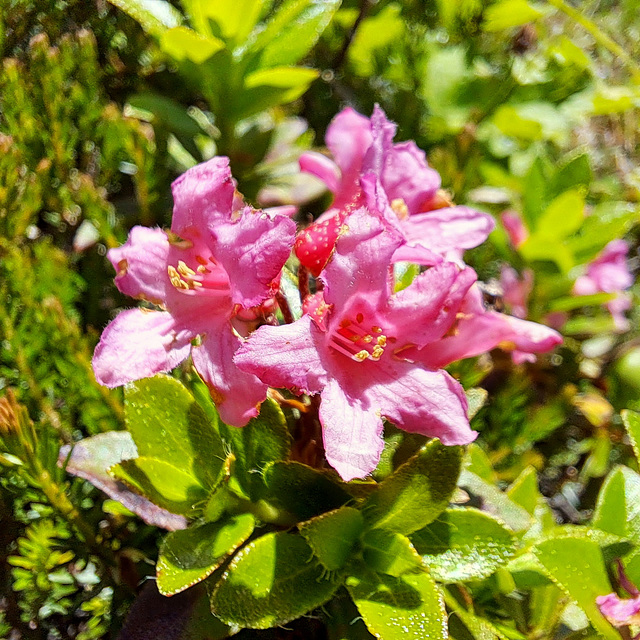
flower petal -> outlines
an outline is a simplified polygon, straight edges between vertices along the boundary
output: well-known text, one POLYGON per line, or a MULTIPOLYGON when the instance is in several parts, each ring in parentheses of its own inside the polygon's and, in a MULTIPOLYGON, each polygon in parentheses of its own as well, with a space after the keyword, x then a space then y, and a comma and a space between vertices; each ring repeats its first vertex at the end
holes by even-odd
POLYGON ((637 622, 634 618, 640 614, 640 597, 626 599, 622 599, 614 593, 596 597, 596 603, 601 613, 611 621, 615 626, 619 626, 623 624, 631 624, 637 622))
POLYGON ((160 229, 136 226, 131 229, 126 243, 119 247, 108 250, 108 257, 117 272, 115 280, 116 285, 123 294, 136 298, 146 300, 155 304, 161 304, 166 301, 168 288, 172 288, 167 273, 168 258, 171 251, 171 246, 165 232, 160 229))
POLYGON ((456 206, 415 214, 403 221, 403 227, 408 244, 423 245, 436 252, 442 254, 450 250, 471 249, 483 243, 496 225, 491 216, 463 206, 456 206))
POLYGON ((203 338, 200 346, 192 348, 192 358, 194 366, 206 383, 222 419, 225 423, 239 427, 244 425, 259 412, 259 404, 266 399, 267 386, 254 376, 239 369, 233 361, 233 356, 242 343, 241 339, 234 334, 229 323, 223 323, 211 329, 203 338))
POLYGON ((300 155, 299 161, 299 165, 302 172, 309 173, 317 177, 324 182, 329 190, 334 194, 338 191, 340 184, 341 173, 339 168, 334 161, 322 154, 317 152, 309 151, 300 155))
POLYGON ((323 336, 307 314, 294 323, 277 327, 265 325, 255 331, 236 353, 234 360, 237 366, 244 371, 255 375, 268 385, 278 388, 287 388, 311 394, 320 392, 327 382, 327 373, 319 355, 323 336))
POLYGON ((212 243, 212 252, 229 276, 233 303, 238 304, 246 308, 257 305, 272 295, 271 284, 279 274, 290 254, 294 242, 296 226, 294 221, 285 216, 277 215, 270 217, 267 213, 247 207, 238 220, 219 224, 212 229, 215 237, 212 243))
POLYGON ((96 379, 99 383, 109 387, 116 387, 126 383, 171 370, 188 357, 191 347, 190 340, 195 336, 192 332, 176 327, 175 319, 167 312, 132 309, 121 312, 105 329, 95 350, 92 363, 96 379))
POLYGON ((441 263, 418 275, 410 286, 390 298, 387 318, 392 321, 397 335, 402 336, 403 343, 413 343, 419 347, 439 339, 447 332, 456 319, 456 315, 467 292, 476 279, 476 273, 470 268, 461 269, 454 263, 441 263))
POLYGON ((366 476, 376 468, 384 445, 382 438, 383 423, 379 415, 363 404, 362 400, 348 397, 335 379, 330 379, 322 393, 322 400, 319 412, 320 419, 323 429, 323 437, 326 459, 345 481, 366 476))
POLYGON ((460 384, 444 371, 428 371, 417 365, 407 362, 386 362, 383 367, 377 367, 371 384, 364 392, 371 406, 403 430, 422 434, 431 437, 438 437, 444 445, 455 445, 466 444, 473 441, 477 434, 470 429, 467 413, 467 403, 465 394, 460 384))
POLYGON ((202 236, 203 229, 213 226, 220 221, 230 219, 232 213, 235 189, 235 183, 231 175, 228 158, 217 156, 208 161, 197 165, 189 169, 172 183, 172 190, 174 201, 173 216, 171 230, 178 235, 182 235, 190 231, 202 236))

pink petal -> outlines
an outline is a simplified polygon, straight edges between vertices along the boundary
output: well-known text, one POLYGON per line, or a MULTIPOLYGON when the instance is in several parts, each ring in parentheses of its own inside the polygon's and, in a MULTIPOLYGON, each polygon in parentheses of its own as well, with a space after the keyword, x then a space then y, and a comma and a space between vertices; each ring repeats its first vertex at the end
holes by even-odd
POLYGON ((225 423, 239 427, 244 425, 259 413, 259 405, 266 397, 267 387, 254 376, 242 371, 234 364, 233 357, 242 342, 233 332, 229 323, 225 323, 211 329, 202 339, 201 345, 192 349, 192 358, 194 366, 206 383, 222 419, 225 423))
POLYGON ((234 360, 237 366, 244 371, 255 375, 266 384, 276 388, 288 388, 310 394, 319 393, 327 382, 327 372, 319 354, 319 349, 323 349, 323 335, 312 322, 309 316, 305 315, 294 323, 277 327, 265 325, 255 331, 236 353, 234 360))
POLYGON ((444 371, 428 371, 415 364, 397 361, 385 363, 384 367, 378 367, 365 394, 371 406, 403 430, 422 434, 431 437, 438 437, 444 445, 455 445, 466 444, 473 441, 477 434, 469 428, 466 397, 460 384, 444 371))
POLYGON ((439 339, 447 332, 455 320, 465 295, 476 279, 476 273, 470 268, 462 269, 452 263, 441 263, 417 276, 409 287, 394 295, 389 302, 388 318, 393 321, 396 334, 402 338, 403 343, 414 343, 418 348, 439 339))
POLYGON ((230 219, 233 208, 235 185, 229 166, 229 158, 217 156, 208 161, 197 165, 189 169, 172 183, 172 190, 174 201, 173 216, 171 230, 180 236, 189 231, 194 232, 199 235, 204 235, 204 229, 214 226, 217 222, 230 219))
POLYGON ((337 241, 333 257, 325 268, 321 277, 325 284, 324 294, 326 302, 342 310, 345 304, 356 295, 360 298, 367 298, 373 308, 379 308, 387 300, 389 293, 389 278, 388 269, 394 252, 401 242, 400 237, 390 229, 384 221, 374 216, 365 209, 358 209, 345 220, 346 229, 337 241))
POLYGON ((504 228, 508 236, 512 246, 517 249, 526 241, 529 236, 529 233, 520 215, 514 211, 504 211, 500 217, 504 228))
POLYGON ((302 154, 299 159, 299 164, 301 171, 312 174, 317 177, 325 183, 330 191, 335 194, 338 190, 340 185, 341 173, 339 168, 334 161, 322 154, 317 152, 310 151, 302 154))
POLYGON ((326 459, 345 481, 366 476, 374 470, 378 463, 384 444, 382 437, 383 424, 381 418, 358 398, 348 397, 335 379, 330 379, 322 393, 322 400, 319 413, 323 429, 323 437, 326 459))
POLYGON ((246 308, 257 305, 272 295, 271 284, 281 271, 290 254, 294 242, 296 226, 294 221, 285 216, 277 215, 272 218, 264 212, 246 208, 241 217, 237 221, 218 224, 213 230, 216 239, 212 242, 212 253, 226 271, 229 277, 233 302, 246 308))
POLYGON ((438 209, 410 216, 402 223, 407 242, 413 245, 419 244, 427 247, 433 251, 442 254, 450 250, 471 249, 483 243, 496 225, 493 218, 487 214, 479 212, 465 206, 456 206, 442 209, 438 209))
POLYGON ((622 624, 630 624, 635 622, 632 618, 640 613, 640 597, 628 599, 621 599, 614 593, 597 597, 596 602, 602 614, 606 617, 611 620, 614 625, 618 626, 622 624))
POLYGON ((117 272, 115 283, 119 290, 126 295, 136 298, 146 300, 155 304, 161 304, 166 301, 168 289, 173 289, 167 274, 168 259, 171 249, 166 233, 160 229, 136 226, 131 229, 126 244, 108 251, 108 257, 117 272))
POLYGON ((109 387, 113 387, 171 370, 188 357, 191 346, 190 341, 194 336, 192 332, 176 327, 175 319, 167 312, 132 309, 121 312, 105 329, 95 350, 92 363, 96 379, 99 383, 109 387))

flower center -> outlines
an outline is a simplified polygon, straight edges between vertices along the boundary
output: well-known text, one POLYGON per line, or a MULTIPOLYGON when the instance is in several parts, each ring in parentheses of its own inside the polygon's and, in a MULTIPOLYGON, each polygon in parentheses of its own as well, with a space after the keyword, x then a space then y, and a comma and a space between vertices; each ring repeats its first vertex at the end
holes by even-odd
POLYGON ((219 265, 212 256, 206 258, 198 254, 195 258, 194 269, 187 265, 183 260, 179 260, 176 266, 168 265, 167 270, 171 284, 178 290, 184 293, 212 296, 228 295, 230 290, 228 276, 224 268, 219 265))
POLYGON ((383 354, 388 343, 396 343, 396 337, 388 337, 380 326, 372 325, 368 327, 364 322, 364 314, 358 312, 354 318, 343 318, 338 325, 336 330, 332 331, 329 338, 329 347, 357 362, 363 362, 369 359, 377 362, 383 354))

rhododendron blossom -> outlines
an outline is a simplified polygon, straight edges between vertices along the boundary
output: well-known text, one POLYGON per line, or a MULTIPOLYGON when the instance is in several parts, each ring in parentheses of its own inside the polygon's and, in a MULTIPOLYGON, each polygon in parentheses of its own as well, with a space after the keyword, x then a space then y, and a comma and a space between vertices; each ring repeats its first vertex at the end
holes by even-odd
POLYGON ((394 260, 415 261, 424 264, 436 264, 440 256, 455 252, 457 259, 463 250, 472 248, 482 243, 494 227, 492 216, 461 206, 452 206, 439 195, 440 178, 437 172, 428 165, 424 152, 412 141, 393 144, 397 126, 388 120, 382 110, 377 105, 370 120, 348 107, 336 116, 327 130, 326 142, 334 160, 315 152, 307 152, 300 157, 300 168, 319 177, 335 195, 332 207, 298 237, 296 244, 296 255, 316 276, 328 259, 342 223, 351 210, 362 204, 363 176, 371 174, 378 180, 390 205, 380 213, 397 217, 404 241, 397 250, 394 260))
POLYGON ((173 369, 191 353, 194 365, 207 384, 224 420, 233 425, 243 425, 258 412, 258 405, 266 396, 267 386, 254 376, 241 371, 233 364, 232 357, 242 341, 238 334, 248 333, 242 318, 256 318, 254 309, 273 296, 275 283, 294 243, 295 223, 285 216, 273 216, 247 207, 238 199, 226 158, 216 158, 189 170, 173 183, 174 209, 171 232, 134 226, 125 245, 109 251, 108 257, 117 271, 116 284, 122 293, 150 302, 163 310, 135 309, 123 311, 107 326, 95 351, 93 362, 96 380, 111 387, 173 369))
POLYGON ((626 260, 629 248, 625 240, 617 239, 608 243, 601 252, 587 267, 586 273, 578 278, 574 285, 573 292, 577 295, 589 295, 599 293, 614 293, 615 297, 606 304, 613 318, 616 328, 620 331, 628 330, 629 323, 624 314, 631 306, 631 296, 624 291, 633 285, 633 277, 629 270, 626 260))
POLYGON ((467 403, 462 386, 444 371, 422 367, 404 358, 407 348, 415 346, 428 349, 445 335, 454 321, 465 294, 475 279, 475 272, 452 263, 442 263, 419 275, 407 289, 391 296, 388 269, 392 256, 403 240, 386 223, 364 209, 359 209, 347 219, 331 260, 321 276, 324 286, 323 299, 315 298, 307 308, 308 314, 290 325, 278 327, 264 326, 258 329, 238 351, 234 359, 239 367, 275 387, 287 387, 299 392, 322 395, 319 416, 322 424, 326 458, 345 480, 365 476, 376 468, 383 446, 381 435, 385 417, 404 430, 439 437, 444 444, 466 444, 474 439, 466 414, 467 403))

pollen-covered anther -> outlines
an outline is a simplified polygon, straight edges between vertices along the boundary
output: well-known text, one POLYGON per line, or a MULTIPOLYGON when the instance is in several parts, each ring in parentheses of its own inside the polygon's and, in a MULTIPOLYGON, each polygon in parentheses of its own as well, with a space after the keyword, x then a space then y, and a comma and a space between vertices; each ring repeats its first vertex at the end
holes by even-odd
POLYGON ((365 360, 370 357, 371 354, 366 350, 363 349, 357 353, 353 356, 356 360, 361 362, 365 360))
POLYGON ((177 289, 183 289, 181 290, 189 289, 189 284, 184 280, 180 276, 176 268, 171 265, 167 267, 168 274, 172 285, 177 289))
POLYGON ((383 348, 386 346, 387 340, 387 336, 383 335, 379 335, 377 339, 377 345, 383 348))
POLYGON ((409 210, 407 205, 403 198, 397 198, 392 201, 390 206, 400 221, 409 218, 409 210))
POLYGON ((373 339, 373 336, 367 334, 362 337, 362 341, 365 343, 371 343, 373 339))
POLYGON ((384 352, 384 348, 378 345, 373 348, 371 355, 371 356, 373 360, 377 360, 382 356, 384 352))
POLYGON ((184 261, 180 260, 178 263, 177 271, 183 276, 188 278, 188 277, 196 275, 196 272, 189 268, 184 261))

